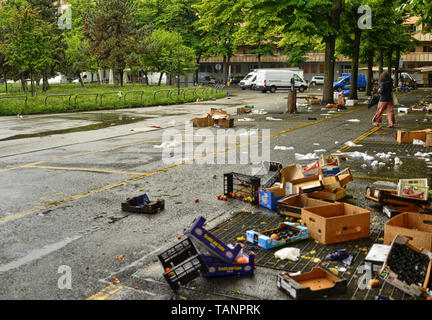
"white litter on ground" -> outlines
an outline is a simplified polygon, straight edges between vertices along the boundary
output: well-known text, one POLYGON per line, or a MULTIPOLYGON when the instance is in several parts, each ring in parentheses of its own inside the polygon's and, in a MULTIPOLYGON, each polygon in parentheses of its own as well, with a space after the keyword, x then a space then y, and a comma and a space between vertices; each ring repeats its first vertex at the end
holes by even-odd
POLYGON ((294 147, 279 146, 275 146, 274 150, 280 150, 285 151, 294 150, 294 147))
POLYGON ((241 118, 243 119, 239 119, 237 120, 241 122, 254 121, 254 119, 250 118, 241 118))
POLYGON ((355 158, 363 158, 364 161, 373 161, 374 159, 374 157, 372 156, 370 156, 366 153, 364 153, 356 151, 354 152, 345 153, 348 157, 355 158))
POLYGON ((315 153, 309 153, 305 155, 296 153, 295 156, 296 160, 302 161, 303 160, 315 160, 319 159, 318 155, 315 153))
POLYGON ((176 140, 172 140, 174 141, 166 141, 164 142, 160 145, 155 145, 154 148, 161 149, 169 148, 173 148, 179 146, 180 143, 176 140))
POLYGON ((425 145, 425 142, 421 140, 417 139, 414 139, 412 144, 415 145, 425 145))
POLYGON ((298 261, 298 260, 300 256, 300 249, 296 248, 285 248, 278 251, 274 254, 276 259, 285 260, 287 259, 293 261, 298 261))
POLYGON ((271 117, 266 117, 266 120, 271 121, 281 121, 282 119, 275 118, 271 117))
POLYGON ((264 109, 259 109, 261 110, 254 110, 253 109, 252 114, 263 115, 267 114, 269 112, 264 111, 264 109))
POLYGON ((346 121, 350 122, 357 123, 361 121, 358 119, 351 119, 346 121))
POLYGON ((362 147, 362 145, 357 144, 351 141, 349 141, 344 144, 350 147, 362 147))
POLYGON ((319 150, 314 150, 314 153, 323 153, 328 151, 324 149, 317 149, 319 150))

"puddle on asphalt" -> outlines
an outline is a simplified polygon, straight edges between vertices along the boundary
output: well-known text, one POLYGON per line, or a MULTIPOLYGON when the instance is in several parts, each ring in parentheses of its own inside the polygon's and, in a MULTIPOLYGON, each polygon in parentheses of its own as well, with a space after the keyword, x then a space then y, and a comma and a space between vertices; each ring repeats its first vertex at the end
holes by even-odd
POLYGON ((80 132, 90 131, 102 129, 114 126, 130 124, 153 118, 154 117, 134 117, 110 113, 84 113, 86 114, 75 115, 77 116, 71 115, 68 116, 64 115, 59 115, 44 117, 45 118, 59 119, 74 120, 82 120, 93 121, 98 122, 93 124, 77 127, 65 129, 54 130, 50 130, 36 133, 26 134, 22 134, 9 137, 0 140, 1 141, 5 141, 21 139, 47 136, 60 134, 80 132))

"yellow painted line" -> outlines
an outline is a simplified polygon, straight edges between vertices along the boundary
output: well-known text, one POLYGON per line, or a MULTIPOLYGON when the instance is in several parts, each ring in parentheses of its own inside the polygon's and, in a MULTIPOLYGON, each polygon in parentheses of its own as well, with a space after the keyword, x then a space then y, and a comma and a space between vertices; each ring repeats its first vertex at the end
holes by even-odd
POLYGON ((105 300, 109 298, 109 297, 113 295, 117 292, 124 288, 122 285, 120 285, 110 284, 110 285, 106 287, 100 291, 93 295, 85 299, 88 300, 105 300))
MULTIPOLYGON (((355 144, 361 141, 367 137, 373 134, 383 128, 380 126, 377 127, 375 127, 369 131, 365 133, 353 141, 355 144)), ((338 150, 338 152, 343 152, 351 148, 352 147, 345 145, 347 146, 345 146, 338 150)))
MULTIPOLYGON (((146 177, 159 173, 165 172, 170 170, 196 161, 208 157, 216 155, 220 153, 225 153, 231 150, 241 148, 241 147, 249 144, 248 142, 243 144, 238 144, 233 147, 209 154, 197 159, 193 159, 177 164, 148 173, 124 180, 79 194, 57 201, 42 206, 38 206, 6 217, 0 218, 0 225, 4 223, 18 219, 36 212, 60 205, 65 203, 92 195, 96 193, 111 189, 125 184, 134 181, 140 180, 146 177)), ((311 123, 293 128, 290 129, 271 136, 272 137, 296 130, 315 124, 332 119, 342 116, 338 114, 332 117, 324 119, 311 123)), ((110 148, 108 149, 113 149, 120 148, 120 146, 116 147, 110 148)), ((135 145, 140 143, 128 144, 131 145, 135 145)), ((375 130, 379 128, 380 127, 372 129, 375 130)), ((59 157, 62 158, 69 156, 59 157)), ((49 162, 50 160, 45 161, 49 162)))
POLYGON ((0 218, 0 225, 10 221, 12 221, 46 209, 53 207, 55 207, 68 202, 86 197, 102 191, 108 190, 125 184, 130 182, 139 180, 145 178, 150 174, 146 174, 127 179, 108 185, 95 189, 79 194, 60 200, 49 203, 45 205, 37 206, 33 208, 26 210, 20 212, 15 214, 0 218))
POLYGON ((277 133, 270 135, 270 138, 284 134, 300 129, 317 124, 323 122, 337 118, 342 116, 339 114, 333 116, 328 118, 322 119, 309 123, 299 126, 277 133))
POLYGON ((110 170, 98 169, 86 168, 66 167, 62 167, 44 166, 40 166, 26 165, 22 167, 25 168, 30 168, 45 169, 52 170, 73 171, 83 171, 88 172, 107 173, 118 174, 139 175, 145 175, 148 173, 142 172, 136 172, 124 171, 110 170))

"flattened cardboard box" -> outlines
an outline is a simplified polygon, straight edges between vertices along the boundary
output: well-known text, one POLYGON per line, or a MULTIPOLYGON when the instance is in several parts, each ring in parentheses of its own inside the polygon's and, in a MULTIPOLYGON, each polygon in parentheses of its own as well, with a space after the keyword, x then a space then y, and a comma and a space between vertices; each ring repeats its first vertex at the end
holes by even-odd
POLYGON ((308 194, 308 196, 313 198, 330 201, 338 201, 346 197, 346 189, 342 188, 340 188, 330 191, 319 191, 311 193, 308 194))
POLYGON ((384 244, 390 245, 394 239, 398 234, 404 236, 409 239, 409 244, 418 248, 423 248, 429 251, 432 251, 432 216, 424 214, 404 212, 387 221, 384 227, 384 244))
POLYGON ((370 237, 370 212, 371 211, 345 203, 337 203, 328 205, 310 208, 302 210, 302 224, 309 229, 310 237, 325 245, 366 238, 370 237))
POLYGON ((390 251, 384 264, 380 272, 380 278, 385 281, 406 293, 414 297, 419 297, 430 288, 427 289, 431 275, 432 261, 432 253, 426 250, 417 248, 413 246, 408 243, 409 239, 403 236, 398 235, 393 241, 391 245, 390 251), (390 269, 387 262, 391 254, 392 249, 395 243, 407 246, 407 247, 416 252, 424 254, 429 257, 430 260, 427 273, 425 277, 424 283, 422 288, 415 284, 408 285, 408 284, 398 279, 398 275, 390 269))

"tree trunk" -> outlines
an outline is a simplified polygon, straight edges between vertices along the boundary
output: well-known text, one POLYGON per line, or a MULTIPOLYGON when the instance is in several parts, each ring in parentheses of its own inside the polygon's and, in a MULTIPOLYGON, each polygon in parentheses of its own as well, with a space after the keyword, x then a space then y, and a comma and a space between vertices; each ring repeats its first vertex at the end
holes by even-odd
POLYGON ((144 74, 145 82, 148 87, 149 85, 149 81, 147 72, 142 73, 144 74))
POLYGON ((383 72, 384 70, 384 51, 385 50, 381 49, 379 51, 379 72, 378 79, 383 72))
POLYGON ((33 72, 31 69, 30 73, 31 89, 31 95, 34 96, 35 94, 35 90, 34 79, 33 72))
POLYGON ((100 70, 99 68, 97 71, 97 77, 98 85, 101 85, 101 81, 100 70))
POLYGON ((259 54, 257 55, 258 63, 258 68, 261 69, 262 65, 261 58, 261 54, 259 54))
POLYGON ((390 48, 388 51, 387 56, 387 60, 388 72, 391 78, 392 76, 392 60, 393 50, 390 48))
POLYGON ((354 100, 358 100, 358 86, 359 62, 359 58, 361 39, 361 29, 356 29, 355 33, 354 44, 354 53, 352 62, 351 79, 351 86, 350 90, 349 99, 354 100))
POLYGON ((79 83, 80 81, 81 87, 84 87, 84 83, 82 78, 81 73, 78 73, 79 83))
POLYGON ((224 84, 226 83, 228 69, 227 71, 227 56, 224 55, 223 58, 223 64, 222 75, 222 79, 221 79, 224 84))
POLYGON ((158 85, 160 88, 162 79, 164 73, 162 72, 161 71, 158 82, 158 85))
POLYGON ((367 96, 372 96, 372 92, 373 74, 374 54, 374 53, 375 52, 371 51, 368 58, 368 65, 367 84, 367 96))
POLYGON ((334 102, 333 89, 334 77, 335 59, 334 54, 335 56, 335 43, 336 39, 333 35, 324 39, 326 47, 325 48, 325 66, 324 77, 325 79, 323 91, 323 104, 333 104, 334 102))
POLYGON ((28 92, 26 77, 23 75, 21 75, 21 85, 23 90, 26 95, 28 92))
MULTIPOLYGON (((195 72, 195 83, 198 84, 199 82, 199 68, 197 68, 197 70, 195 72)), ((200 63, 201 55, 197 57, 196 62, 199 67, 200 63)))
POLYGON ((297 91, 295 90, 289 90, 288 93, 288 97, 286 113, 291 114, 298 112, 296 107, 297 105, 297 100, 296 95, 297 97, 297 91))
POLYGON ((43 92, 45 92, 49 89, 48 76, 46 72, 43 72, 43 92))
POLYGON ((125 86, 124 85, 124 69, 120 69, 119 72, 119 82, 121 87, 125 86))
POLYGON ((118 75, 119 71, 116 67, 113 71, 113 77, 114 83, 114 87, 117 88, 119 87, 118 75))
MULTIPOLYGON (((330 103, 332 104, 334 103, 333 92, 334 73, 335 65, 335 51, 336 35, 330 35, 323 38, 326 46, 325 51, 325 79, 323 93, 323 103, 326 104, 330 103)), ((333 4, 332 15, 330 18, 329 22, 332 28, 336 32, 340 29, 340 16, 342 9, 342 0, 334 0, 333 4)))
POLYGON ((400 69, 399 67, 401 55, 400 47, 399 46, 396 50, 396 58, 395 75, 395 81, 394 83, 397 88, 399 84, 399 77, 400 77, 399 73, 400 69))

